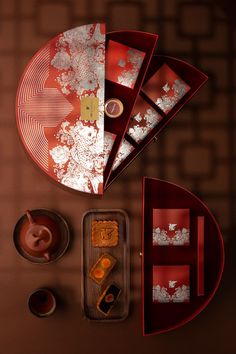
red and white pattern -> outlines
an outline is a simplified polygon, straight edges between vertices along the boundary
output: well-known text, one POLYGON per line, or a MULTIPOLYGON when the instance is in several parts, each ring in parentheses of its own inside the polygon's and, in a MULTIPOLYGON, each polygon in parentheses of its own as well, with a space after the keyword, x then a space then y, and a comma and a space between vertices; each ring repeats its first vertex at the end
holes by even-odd
POLYGON ((104 166, 106 166, 107 162, 113 146, 116 138, 116 135, 106 131, 104 133, 104 166))
POLYGON ((17 107, 18 119, 18 125, 27 148, 33 155, 39 164, 46 170, 48 170, 48 141, 44 131, 45 127, 54 128, 73 110, 73 106, 70 103, 61 93, 57 88, 48 88, 44 86, 49 75, 50 65, 50 45, 47 45, 38 55, 32 63, 29 66, 22 80, 18 95, 18 103, 17 107))
POLYGON ((189 245, 190 241, 189 230, 189 209, 153 209, 153 232, 152 236, 153 240, 153 245, 164 246, 178 246, 189 245))
POLYGON ((167 114, 179 101, 190 89, 189 85, 180 78, 167 64, 163 64, 160 68, 151 78, 144 86, 142 90, 163 112, 167 114))
POLYGON ((153 266, 153 279, 152 298, 153 302, 166 303, 185 303, 190 301, 189 266, 153 266))
POLYGON ((112 171, 114 171, 128 156, 134 149, 134 147, 125 139, 124 139, 121 144, 119 148, 118 152, 113 165, 112 167, 112 171))
POLYGON ((25 71, 18 90, 17 103, 18 126, 24 143, 34 160, 52 177, 62 184, 77 190, 95 194, 102 193, 104 164, 103 157, 104 133, 104 92, 105 70, 105 26, 100 24, 91 24, 67 31, 55 38, 36 54, 25 71), (93 121, 80 120, 80 99, 87 96, 99 98, 99 115, 97 120, 93 121))
POLYGON ((106 53, 106 79, 117 83, 130 88, 133 89, 135 85, 137 78, 145 56, 145 53, 136 49, 127 46, 117 42, 109 40, 106 53))
POLYGON ((158 113, 139 96, 137 100, 133 111, 131 117, 128 128, 127 134, 132 137, 134 141, 138 143, 142 141, 157 124, 161 121, 162 117, 159 113, 158 113))

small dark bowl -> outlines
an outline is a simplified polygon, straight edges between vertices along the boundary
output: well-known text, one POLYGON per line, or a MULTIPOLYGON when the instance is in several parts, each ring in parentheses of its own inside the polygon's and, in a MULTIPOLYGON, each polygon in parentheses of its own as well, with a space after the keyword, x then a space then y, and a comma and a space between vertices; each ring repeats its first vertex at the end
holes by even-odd
POLYGON ((40 288, 33 292, 29 297, 28 302, 28 306, 31 313, 38 317, 47 317, 51 315, 55 312, 56 308, 56 299, 54 295, 51 290, 44 288, 40 288))

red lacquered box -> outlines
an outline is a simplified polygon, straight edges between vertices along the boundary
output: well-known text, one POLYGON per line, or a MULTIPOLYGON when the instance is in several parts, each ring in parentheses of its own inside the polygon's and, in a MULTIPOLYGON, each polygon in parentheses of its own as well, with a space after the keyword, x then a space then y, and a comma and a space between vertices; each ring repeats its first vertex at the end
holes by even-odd
POLYGON ((108 181, 105 186, 108 187, 138 155, 167 125, 175 116, 180 109, 184 107, 187 103, 206 81, 207 77, 206 75, 191 65, 181 60, 160 55, 154 55, 151 61, 146 74, 142 88, 133 109, 125 135, 121 147, 122 152, 121 157, 114 164, 108 181))
POLYGON ((211 212, 203 202, 190 192, 174 184, 160 180, 146 177, 143 181, 143 204, 142 237, 142 296, 143 334, 148 335, 165 332, 178 327, 191 320, 205 308, 216 292, 222 275, 224 263, 224 251, 223 240, 218 226, 211 212), (159 228, 175 234, 181 229, 189 227, 189 243, 184 245, 175 244, 157 245, 153 244, 153 237, 160 222, 161 217, 162 224, 159 228), (154 219, 156 211, 159 212, 158 221, 154 219))
POLYGON ((17 93, 16 102, 16 111, 18 130, 25 148, 36 164, 48 175, 63 186, 94 195, 102 195, 104 191, 113 181, 157 134, 165 127, 196 92, 207 79, 205 75, 191 65, 179 60, 163 56, 153 56, 158 36, 150 33, 135 31, 121 31, 106 33, 105 24, 91 24, 69 30, 55 37, 36 53, 27 66, 22 76, 17 93), (116 109, 119 114, 111 116, 106 108, 109 101, 113 102, 110 106, 110 113, 116 109))

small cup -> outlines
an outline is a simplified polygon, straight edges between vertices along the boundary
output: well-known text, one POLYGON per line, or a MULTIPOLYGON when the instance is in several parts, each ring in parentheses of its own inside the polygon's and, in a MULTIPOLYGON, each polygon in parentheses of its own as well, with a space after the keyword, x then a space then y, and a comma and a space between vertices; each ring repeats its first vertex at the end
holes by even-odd
POLYGON ((33 292, 29 297, 28 302, 28 306, 32 314, 33 314, 38 317, 47 317, 53 314, 56 308, 56 299, 54 295, 51 290, 44 288, 40 288, 33 292))
POLYGON ((123 104, 119 99, 115 98, 111 98, 105 102, 105 112, 108 117, 112 118, 116 118, 120 117, 123 112, 124 108, 123 104))

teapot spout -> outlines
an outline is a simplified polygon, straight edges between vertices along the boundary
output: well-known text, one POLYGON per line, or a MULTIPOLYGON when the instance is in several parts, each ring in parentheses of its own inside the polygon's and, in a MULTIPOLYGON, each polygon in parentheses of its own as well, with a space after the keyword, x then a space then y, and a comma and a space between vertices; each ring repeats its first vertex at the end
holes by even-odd
POLYGON ((35 222, 30 211, 28 209, 26 212, 26 215, 30 224, 32 225, 36 223, 35 222))

